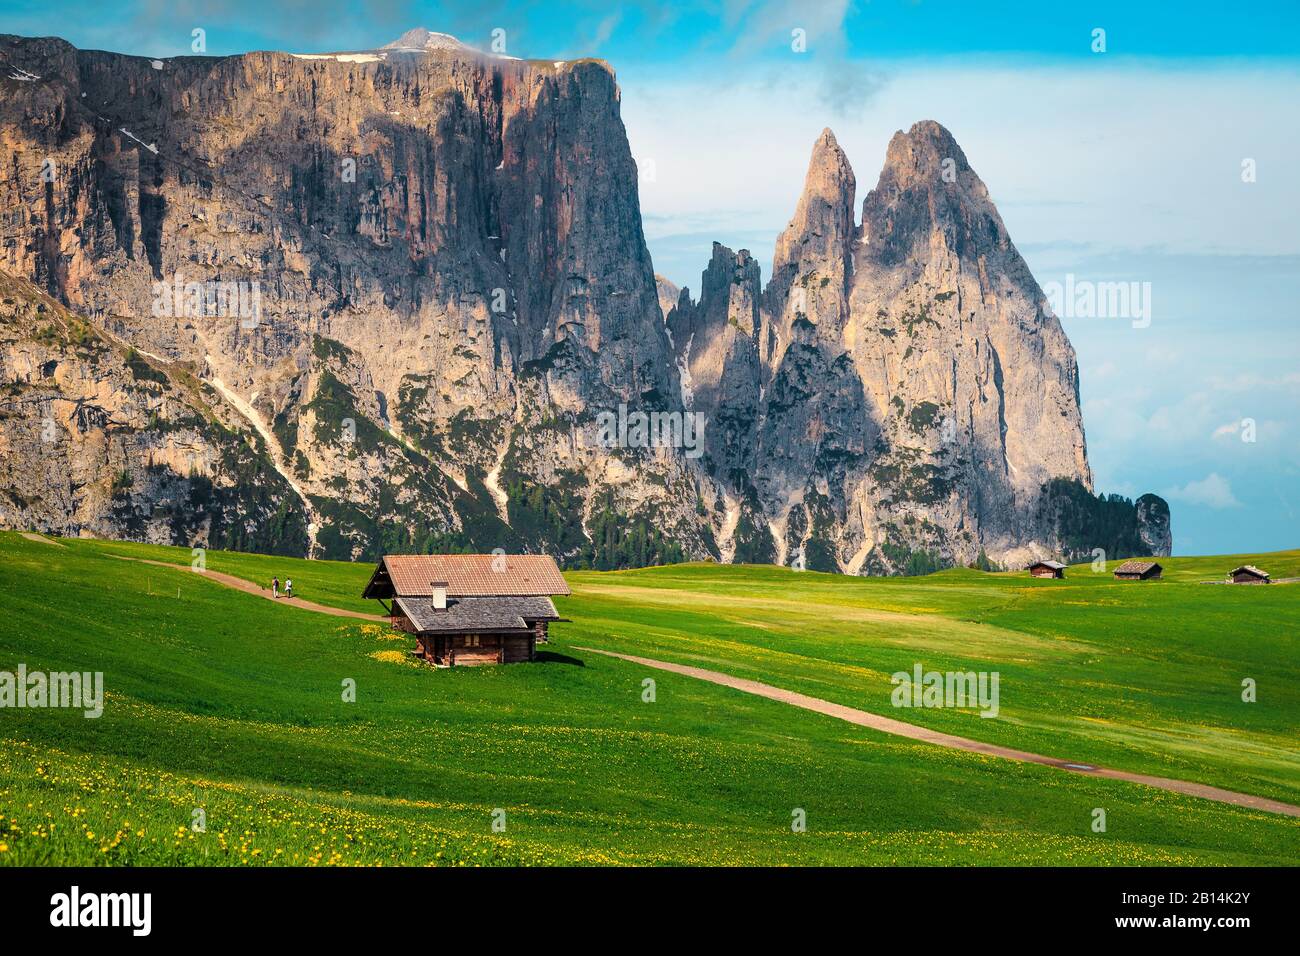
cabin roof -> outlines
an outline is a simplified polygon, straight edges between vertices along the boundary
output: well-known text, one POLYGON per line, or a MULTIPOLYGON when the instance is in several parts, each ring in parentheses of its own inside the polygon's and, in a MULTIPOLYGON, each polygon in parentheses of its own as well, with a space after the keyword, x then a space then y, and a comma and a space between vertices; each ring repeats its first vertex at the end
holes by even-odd
POLYGON ((1233 569, 1228 574, 1235 575, 1241 572, 1245 572, 1263 578, 1270 578, 1269 573, 1253 565, 1243 565, 1233 569))
POLYGON ((553 558, 547 555, 386 555, 381 559, 363 593, 365 598, 415 597, 432 595, 432 582, 446 582, 448 597, 533 596, 566 595, 572 593, 553 558))
POLYGON ((1153 569, 1162 568, 1157 562, 1136 560, 1128 560, 1123 563, 1114 569, 1114 573, 1118 574, 1123 573, 1133 573, 1142 574, 1153 569))
POLYGON ((527 630, 530 622, 540 620, 560 620, 555 608, 549 597, 468 597, 449 599, 445 609, 435 609, 431 597, 395 597, 395 603, 407 616, 418 633, 453 633, 522 632, 527 630))
POLYGON ((1030 569, 1041 566, 1056 570, 1063 570, 1067 567, 1065 564, 1051 560, 1044 560, 1040 561, 1037 561, 1030 565, 1030 569))

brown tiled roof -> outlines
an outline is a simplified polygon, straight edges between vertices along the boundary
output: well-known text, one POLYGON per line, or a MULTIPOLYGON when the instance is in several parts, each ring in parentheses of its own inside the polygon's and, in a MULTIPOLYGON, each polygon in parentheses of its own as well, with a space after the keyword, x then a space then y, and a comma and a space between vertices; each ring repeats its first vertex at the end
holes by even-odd
POLYGON ((1114 569, 1114 573, 1132 573, 1141 574, 1153 568, 1160 567, 1157 562, 1134 560, 1128 560, 1114 569))
POLYGON ((382 559, 364 593, 364 597, 429 596, 432 592, 431 582, 446 582, 448 597, 526 596, 570 595, 571 591, 552 557, 545 555, 481 555, 387 555, 382 559))
POLYGON ((1270 578, 1269 573, 1253 565, 1244 565, 1236 568, 1229 572, 1230 576, 1238 573, 1244 571, 1262 578, 1270 578))

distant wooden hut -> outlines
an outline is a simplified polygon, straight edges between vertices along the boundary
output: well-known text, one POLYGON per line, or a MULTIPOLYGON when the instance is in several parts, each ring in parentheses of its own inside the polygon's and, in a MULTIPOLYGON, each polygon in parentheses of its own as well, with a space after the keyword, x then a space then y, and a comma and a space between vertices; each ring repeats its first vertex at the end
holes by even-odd
POLYGON ((362 596, 379 600, 392 620, 393 626, 414 636, 419 646, 411 654, 437 666, 491 665, 535 660, 537 643, 546 641, 549 623, 562 620, 549 597, 571 593, 553 558, 543 555, 387 555, 379 562, 362 596))
POLYGON ((1162 578, 1163 569, 1161 565, 1155 562, 1135 560, 1128 560, 1114 569, 1114 577, 1119 580, 1153 580, 1162 578))
POLYGON ((1036 578, 1064 578, 1066 565, 1062 563, 1049 560, 1036 562, 1028 567, 1028 571, 1030 575, 1036 578))
POLYGON ((1235 584, 1268 584, 1271 580, 1269 573, 1252 565, 1242 565, 1229 572, 1229 580, 1235 584))

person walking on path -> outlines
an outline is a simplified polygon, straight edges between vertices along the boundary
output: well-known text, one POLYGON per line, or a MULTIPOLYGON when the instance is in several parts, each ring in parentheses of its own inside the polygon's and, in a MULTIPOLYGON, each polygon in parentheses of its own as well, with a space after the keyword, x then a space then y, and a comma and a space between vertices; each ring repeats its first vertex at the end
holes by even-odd
POLYGON ((278 577, 273 577, 272 582, 272 586, 273 598, 279 598, 279 584, 278 577))
POLYGON ((293 598, 292 589, 292 580, 287 578, 286 577, 285 586, 285 594, 286 598, 293 598))

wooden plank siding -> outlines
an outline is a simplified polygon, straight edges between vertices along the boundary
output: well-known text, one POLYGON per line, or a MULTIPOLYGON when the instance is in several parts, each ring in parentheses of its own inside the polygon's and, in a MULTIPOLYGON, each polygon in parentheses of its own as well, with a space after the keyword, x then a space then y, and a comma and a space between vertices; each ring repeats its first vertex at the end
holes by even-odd
POLYGON ((504 637, 504 642, 502 663, 516 663, 530 661, 535 658, 535 634, 515 636, 513 635, 504 637))
POLYGON ((536 657, 536 630, 523 634, 477 634, 417 635, 418 648, 411 653, 430 663, 441 666, 473 666, 533 661, 536 657))

